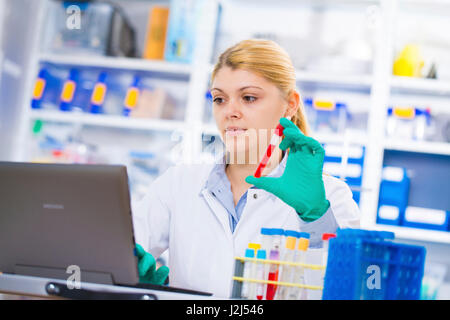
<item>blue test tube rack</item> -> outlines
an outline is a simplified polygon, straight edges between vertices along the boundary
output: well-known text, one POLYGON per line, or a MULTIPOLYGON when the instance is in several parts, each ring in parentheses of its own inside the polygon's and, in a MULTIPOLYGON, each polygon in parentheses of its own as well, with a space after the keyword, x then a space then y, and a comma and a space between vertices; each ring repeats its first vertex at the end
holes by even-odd
POLYGON ((327 300, 415 300, 420 299, 421 287, 426 253, 425 247, 402 244, 393 242, 394 236, 393 232, 372 231, 357 229, 338 229, 337 237, 329 240, 328 260, 324 283, 324 287, 322 299, 327 300))

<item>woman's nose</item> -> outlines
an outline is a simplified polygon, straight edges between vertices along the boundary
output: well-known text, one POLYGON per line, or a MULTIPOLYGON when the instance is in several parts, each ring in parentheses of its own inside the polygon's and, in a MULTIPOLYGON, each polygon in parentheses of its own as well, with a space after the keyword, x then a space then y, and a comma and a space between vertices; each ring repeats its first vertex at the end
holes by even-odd
POLYGON ((226 117, 229 118, 242 118, 241 107, 237 101, 230 101, 226 108, 226 117))

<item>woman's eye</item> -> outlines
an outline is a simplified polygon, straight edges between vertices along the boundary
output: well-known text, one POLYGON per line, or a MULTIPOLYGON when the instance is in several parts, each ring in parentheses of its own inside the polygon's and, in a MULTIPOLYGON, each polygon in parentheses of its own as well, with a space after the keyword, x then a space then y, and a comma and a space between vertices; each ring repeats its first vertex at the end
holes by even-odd
POLYGON ((219 104, 223 102, 223 99, 219 97, 213 99, 213 103, 219 104))
POLYGON ((248 102, 253 102, 257 100, 257 98, 253 96, 244 96, 244 100, 248 102))

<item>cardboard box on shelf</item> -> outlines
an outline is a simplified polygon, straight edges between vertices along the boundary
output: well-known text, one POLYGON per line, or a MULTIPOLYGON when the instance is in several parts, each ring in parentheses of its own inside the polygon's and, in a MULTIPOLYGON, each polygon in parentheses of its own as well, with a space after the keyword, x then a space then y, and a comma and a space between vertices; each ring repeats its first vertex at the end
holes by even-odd
POLYGON ((169 119, 173 119, 176 115, 175 108, 176 110, 176 102, 163 88, 157 88, 153 90, 145 89, 141 91, 137 105, 135 109, 131 111, 130 116, 134 118, 152 118, 169 119))

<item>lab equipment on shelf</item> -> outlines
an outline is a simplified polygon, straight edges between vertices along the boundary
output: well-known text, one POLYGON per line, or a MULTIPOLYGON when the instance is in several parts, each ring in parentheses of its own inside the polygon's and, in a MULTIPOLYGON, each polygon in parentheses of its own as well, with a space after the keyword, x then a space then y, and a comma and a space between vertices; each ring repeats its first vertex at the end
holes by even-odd
POLYGON ((177 0, 170 0, 169 19, 169 23, 165 48, 165 60, 173 62, 188 63, 192 62, 194 50, 196 43, 196 31, 199 26, 200 17, 205 6, 206 0, 191 1, 177 0))
POLYGON ((104 113, 103 112, 103 105, 105 98, 105 97, 107 90, 107 86, 105 82, 106 82, 107 74, 106 72, 101 72, 98 77, 97 83, 96 83, 92 92, 91 99, 91 103, 90 112, 94 114, 104 113))
POLYGON ((73 99, 75 95, 77 88, 79 77, 79 71, 76 69, 71 69, 69 73, 69 77, 68 78, 64 83, 61 93, 60 98, 60 102, 59 109, 62 111, 71 111, 73 99))
POLYGON ((140 77, 136 76, 135 76, 131 85, 128 89, 124 100, 123 115, 128 117, 130 113, 137 105, 139 97, 139 92, 140 94, 139 87, 140 77))
POLYGON ((47 67, 49 66, 42 66, 39 72, 35 81, 33 90, 32 94, 31 109, 41 109, 45 108, 45 105, 49 103, 55 103, 59 99, 60 89, 62 85, 63 80, 54 72, 47 67))
POLYGON ((386 127, 387 136, 393 138, 400 138, 412 140, 426 140, 431 134, 431 108, 403 107, 399 107, 397 106, 388 108, 388 117, 386 127))
POLYGON ((61 54, 96 55, 123 56, 133 57, 136 56, 136 38, 135 31, 121 7, 115 4, 103 2, 69 1, 51 1, 48 5, 48 12, 44 31, 43 44, 43 50, 49 52, 61 54))
POLYGON ((325 143, 324 146, 325 153, 323 169, 325 173, 332 175, 340 179, 344 179, 349 186, 353 194, 353 198, 357 204, 359 204, 361 193, 365 152, 365 146, 350 144, 329 143, 325 143))
POLYGON ((340 133, 344 131, 347 125, 347 120, 349 120, 351 116, 346 103, 341 101, 335 101, 328 99, 324 99, 308 97, 304 99, 305 107, 311 129, 315 132, 322 132, 324 131, 340 133))

